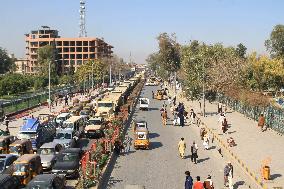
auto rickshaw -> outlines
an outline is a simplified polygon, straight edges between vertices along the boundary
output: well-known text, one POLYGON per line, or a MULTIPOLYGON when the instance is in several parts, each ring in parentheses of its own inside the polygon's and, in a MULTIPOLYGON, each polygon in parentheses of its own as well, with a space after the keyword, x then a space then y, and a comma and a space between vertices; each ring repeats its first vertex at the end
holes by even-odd
POLYGON ((28 154, 33 154, 33 150, 31 141, 27 139, 20 139, 22 140, 17 140, 11 144, 9 146, 9 150, 10 154, 15 154, 21 156, 19 155, 28 154))
POLYGON ((80 106, 76 106, 71 109, 70 110, 70 114, 74 116, 79 116, 80 114, 80 112, 82 108, 80 106))
POLYGON ((149 133, 147 128, 143 127, 137 127, 135 131, 135 135, 134 146, 135 149, 139 149, 141 148, 145 149, 149 149, 150 144, 149 139, 148 133, 149 133))
POLYGON ((163 95, 164 97, 163 92, 162 90, 157 90, 156 95, 155 93, 155 98, 158 100, 163 100, 163 95))
POLYGON ((15 141, 16 139, 16 137, 14 136, 0 136, 0 154, 8 154, 9 152, 9 145, 15 141))
POLYGON ((19 177, 22 185, 26 185, 28 183, 35 177, 43 172, 40 155, 34 154, 25 154, 20 157, 13 163, 14 169, 13 175, 19 177))

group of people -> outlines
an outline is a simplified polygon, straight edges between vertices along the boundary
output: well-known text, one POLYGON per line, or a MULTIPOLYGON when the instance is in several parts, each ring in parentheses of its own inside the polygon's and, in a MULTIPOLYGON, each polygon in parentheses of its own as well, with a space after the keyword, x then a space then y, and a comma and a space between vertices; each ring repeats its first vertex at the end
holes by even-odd
MULTIPOLYGON (((184 138, 181 138, 181 139, 178 144, 178 146, 179 156, 183 159, 185 159, 185 151, 187 146, 186 145, 186 141, 185 143, 184 138)), ((195 142, 194 140, 193 143, 191 146, 191 161, 195 163, 196 164, 197 164, 198 152, 198 147, 196 143, 195 142)))
POLYGON ((208 175, 207 179, 203 182, 201 182, 201 179, 199 175, 198 177, 197 175, 196 180, 194 183, 189 171, 186 171, 185 173, 186 177, 185 182, 185 189, 214 189, 214 185, 212 180, 211 175, 208 175))

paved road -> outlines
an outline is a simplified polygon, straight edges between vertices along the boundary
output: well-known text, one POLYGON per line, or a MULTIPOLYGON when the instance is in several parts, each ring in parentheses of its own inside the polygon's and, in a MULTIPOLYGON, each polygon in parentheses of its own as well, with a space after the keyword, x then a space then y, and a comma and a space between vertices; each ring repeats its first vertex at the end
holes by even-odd
MULTIPOLYGON (((204 150, 196 126, 187 126, 183 128, 176 126, 172 126, 171 122, 166 127, 162 127, 159 109, 162 107, 162 101, 154 100, 150 100, 150 111, 141 111, 136 108, 134 115, 134 119, 143 119, 147 121, 150 133, 150 139, 151 145, 150 150, 134 150, 133 145, 133 132, 132 128, 128 128, 126 139, 128 142, 127 148, 130 150, 117 158, 116 163, 111 173, 109 173, 110 176, 104 184, 103 188, 108 188, 123 189, 128 184, 136 184, 143 185, 148 189, 155 189, 159 188, 168 189, 182 189, 184 186, 184 171, 189 170, 192 174, 194 181, 196 176, 201 176, 202 181, 206 178, 208 174, 212 175, 213 180, 215 184, 215 188, 222 189, 223 187, 223 168, 226 162, 218 153, 214 144, 208 151, 204 150), (199 147, 199 154, 198 164, 194 164, 191 162, 189 157, 190 147, 193 141, 196 141, 199 147), (186 159, 181 159, 178 154, 177 145, 181 137, 184 137, 187 144, 186 155, 186 159)), ((236 183, 235 188, 247 188, 244 181, 235 172, 235 177, 234 179, 236 183)), ((142 96, 151 98, 151 90, 155 91, 157 87, 143 87, 142 96)))

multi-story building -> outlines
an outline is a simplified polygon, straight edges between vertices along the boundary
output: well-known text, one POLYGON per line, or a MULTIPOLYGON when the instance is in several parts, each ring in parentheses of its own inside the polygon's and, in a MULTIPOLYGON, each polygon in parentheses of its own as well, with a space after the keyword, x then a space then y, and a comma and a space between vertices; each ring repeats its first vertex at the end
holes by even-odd
POLYGON ((55 47, 55 61, 61 69, 64 72, 68 71, 70 67, 74 67, 75 70, 87 60, 92 60, 106 57, 110 57, 113 52, 112 50, 112 46, 108 44, 102 39, 90 37, 70 38, 63 38, 58 35, 58 31, 50 29, 48 26, 42 26, 42 28, 38 30, 34 30, 30 33, 25 35, 26 47, 26 55, 28 60, 28 64, 26 69, 26 73, 36 73, 39 66, 37 62, 37 50, 41 47, 48 45, 55 47))
POLYGON ((24 59, 21 58, 17 59, 15 61, 16 68, 15 73, 25 74, 27 70, 28 64, 28 59, 24 59))

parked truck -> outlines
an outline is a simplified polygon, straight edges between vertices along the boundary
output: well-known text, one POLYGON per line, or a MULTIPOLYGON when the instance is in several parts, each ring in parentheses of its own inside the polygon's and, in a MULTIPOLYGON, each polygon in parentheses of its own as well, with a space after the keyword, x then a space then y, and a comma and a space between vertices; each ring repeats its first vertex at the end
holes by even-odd
POLYGON ((19 139, 27 139, 31 140, 33 149, 35 151, 44 143, 52 141, 56 133, 56 130, 55 125, 51 124, 51 122, 45 122, 47 121, 42 122, 37 118, 27 118, 24 122, 23 126, 21 126, 18 136, 19 139))

